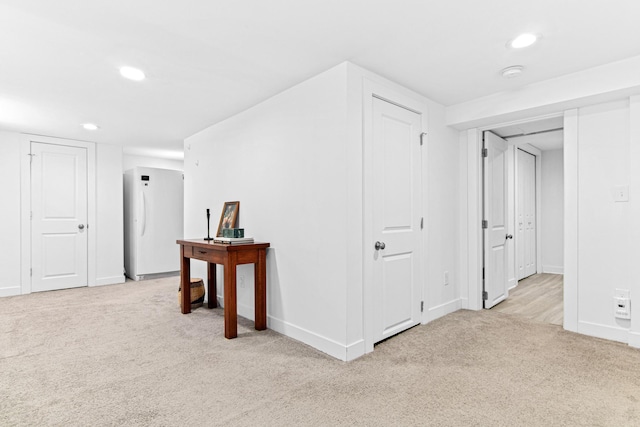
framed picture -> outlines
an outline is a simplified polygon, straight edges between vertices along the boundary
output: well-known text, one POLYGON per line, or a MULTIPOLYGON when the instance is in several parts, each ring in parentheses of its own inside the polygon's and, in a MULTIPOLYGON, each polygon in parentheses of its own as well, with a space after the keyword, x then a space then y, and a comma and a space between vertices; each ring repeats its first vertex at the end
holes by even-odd
POLYGON ((220 219, 219 225, 216 236, 221 238, 222 234, 222 230, 226 228, 237 228, 238 226, 239 207, 240 201, 233 201, 231 202, 225 202, 220 219))

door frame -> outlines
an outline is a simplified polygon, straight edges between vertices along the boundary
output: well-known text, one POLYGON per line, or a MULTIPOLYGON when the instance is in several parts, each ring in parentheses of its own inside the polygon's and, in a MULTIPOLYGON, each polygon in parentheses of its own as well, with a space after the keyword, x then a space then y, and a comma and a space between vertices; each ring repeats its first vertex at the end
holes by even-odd
MULTIPOLYGON (((373 281, 373 215, 373 154, 371 149, 373 141, 373 99, 377 98, 421 115, 422 132, 427 132, 428 126, 428 106, 425 101, 407 94, 401 93, 382 84, 366 78, 363 81, 363 129, 363 182, 363 222, 362 227, 363 234, 362 245, 363 268, 362 272, 363 280, 363 310, 364 354, 373 351, 374 345, 374 314, 372 285, 373 281)), ((426 259, 428 259, 427 244, 427 231, 428 227, 426 190, 428 189, 425 168, 427 161, 428 135, 424 135, 421 153, 421 191, 422 195, 421 210, 425 225, 421 232, 422 237, 421 246, 422 258, 418 260, 421 264, 423 281, 421 287, 423 304, 428 307, 428 297, 426 282, 426 259)), ((428 308, 421 311, 420 324, 426 324, 428 308)))
POLYGON ((578 317, 578 235, 577 231, 578 199, 577 164, 578 160, 577 133, 578 128, 577 109, 572 109, 561 112, 539 116, 534 116, 521 120, 498 123, 488 126, 468 129, 461 133, 461 159, 467 160, 460 165, 466 169, 466 174, 461 174, 461 184, 466 184, 466 193, 461 201, 467 209, 466 216, 461 218, 461 229, 468 232, 460 235, 461 257, 461 277, 467 277, 468 288, 462 290, 462 298, 463 308, 474 310, 481 310, 483 306, 482 297, 482 215, 482 131, 549 118, 560 117, 564 118, 564 238, 564 294, 563 303, 564 317, 563 328, 577 333, 578 317))
POLYGON ((20 163, 21 215, 21 294, 28 294, 32 292, 31 283, 31 220, 30 216, 31 208, 31 159, 30 155, 32 142, 83 148, 87 149, 87 209, 88 269, 87 286, 94 286, 96 282, 97 264, 96 225, 96 143, 27 134, 22 134, 20 144, 21 159, 20 163))
MULTIPOLYGON (((541 244, 541 216, 542 206, 541 187, 542 151, 528 144, 525 143, 509 142, 515 146, 515 150, 519 149, 535 157, 535 171, 536 175, 535 179, 536 191, 535 189, 536 217, 536 274, 542 273, 541 244)), ((514 171, 516 186, 515 184, 514 213, 514 218, 517 218, 518 208, 518 187, 517 182, 518 172, 519 171, 517 151, 514 157, 515 173, 514 171)), ((517 266, 518 246, 516 241, 514 247, 514 261, 516 265, 516 287, 518 282, 517 275, 517 266)), ((515 229, 513 235, 516 236, 515 229)))

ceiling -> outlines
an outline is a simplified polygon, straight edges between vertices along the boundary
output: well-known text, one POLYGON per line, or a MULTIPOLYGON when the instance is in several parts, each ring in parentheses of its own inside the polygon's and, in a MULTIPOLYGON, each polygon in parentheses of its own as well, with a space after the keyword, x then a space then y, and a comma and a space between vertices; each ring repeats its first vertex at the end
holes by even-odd
POLYGON ((141 0, 1 0, 0 15, 0 129, 124 145, 129 153, 180 156, 183 139, 344 61, 350 61, 397 82, 446 106, 640 54, 640 1, 619 0, 614 3, 597 0, 539 0, 535 1, 477 0, 434 1, 426 0, 241 0, 235 1, 203 0, 163 1, 141 0), (544 36, 536 45, 521 50, 507 49, 505 43, 522 32, 535 32, 544 36), (117 69, 124 64, 140 68, 148 75, 146 80, 138 83, 121 79, 117 69), (515 64, 526 67, 523 76, 513 79, 502 79, 499 70, 515 64), (91 121, 101 128, 89 133, 79 125, 91 121))

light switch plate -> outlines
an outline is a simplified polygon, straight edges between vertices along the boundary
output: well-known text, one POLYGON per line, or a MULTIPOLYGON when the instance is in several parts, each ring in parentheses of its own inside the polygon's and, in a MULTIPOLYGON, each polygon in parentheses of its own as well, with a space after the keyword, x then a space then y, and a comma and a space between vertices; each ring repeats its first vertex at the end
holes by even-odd
POLYGON ((628 202, 629 200, 628 190, 628 186, 617 186, 613 188, 614 198, 614 202, 628 202))

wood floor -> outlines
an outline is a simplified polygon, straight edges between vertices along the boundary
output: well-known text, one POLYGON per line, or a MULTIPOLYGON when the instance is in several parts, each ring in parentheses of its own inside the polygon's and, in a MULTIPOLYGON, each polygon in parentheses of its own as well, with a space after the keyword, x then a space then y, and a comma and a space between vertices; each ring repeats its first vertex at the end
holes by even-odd
POLYGON ((524 279, 519 282, 518 286, 509 291, 509 295, 507 299, 492 308, 492 310, 520 316, 542 322, 560 325, 563 323, 563 275, 551 274, 536 274, 524 279))

